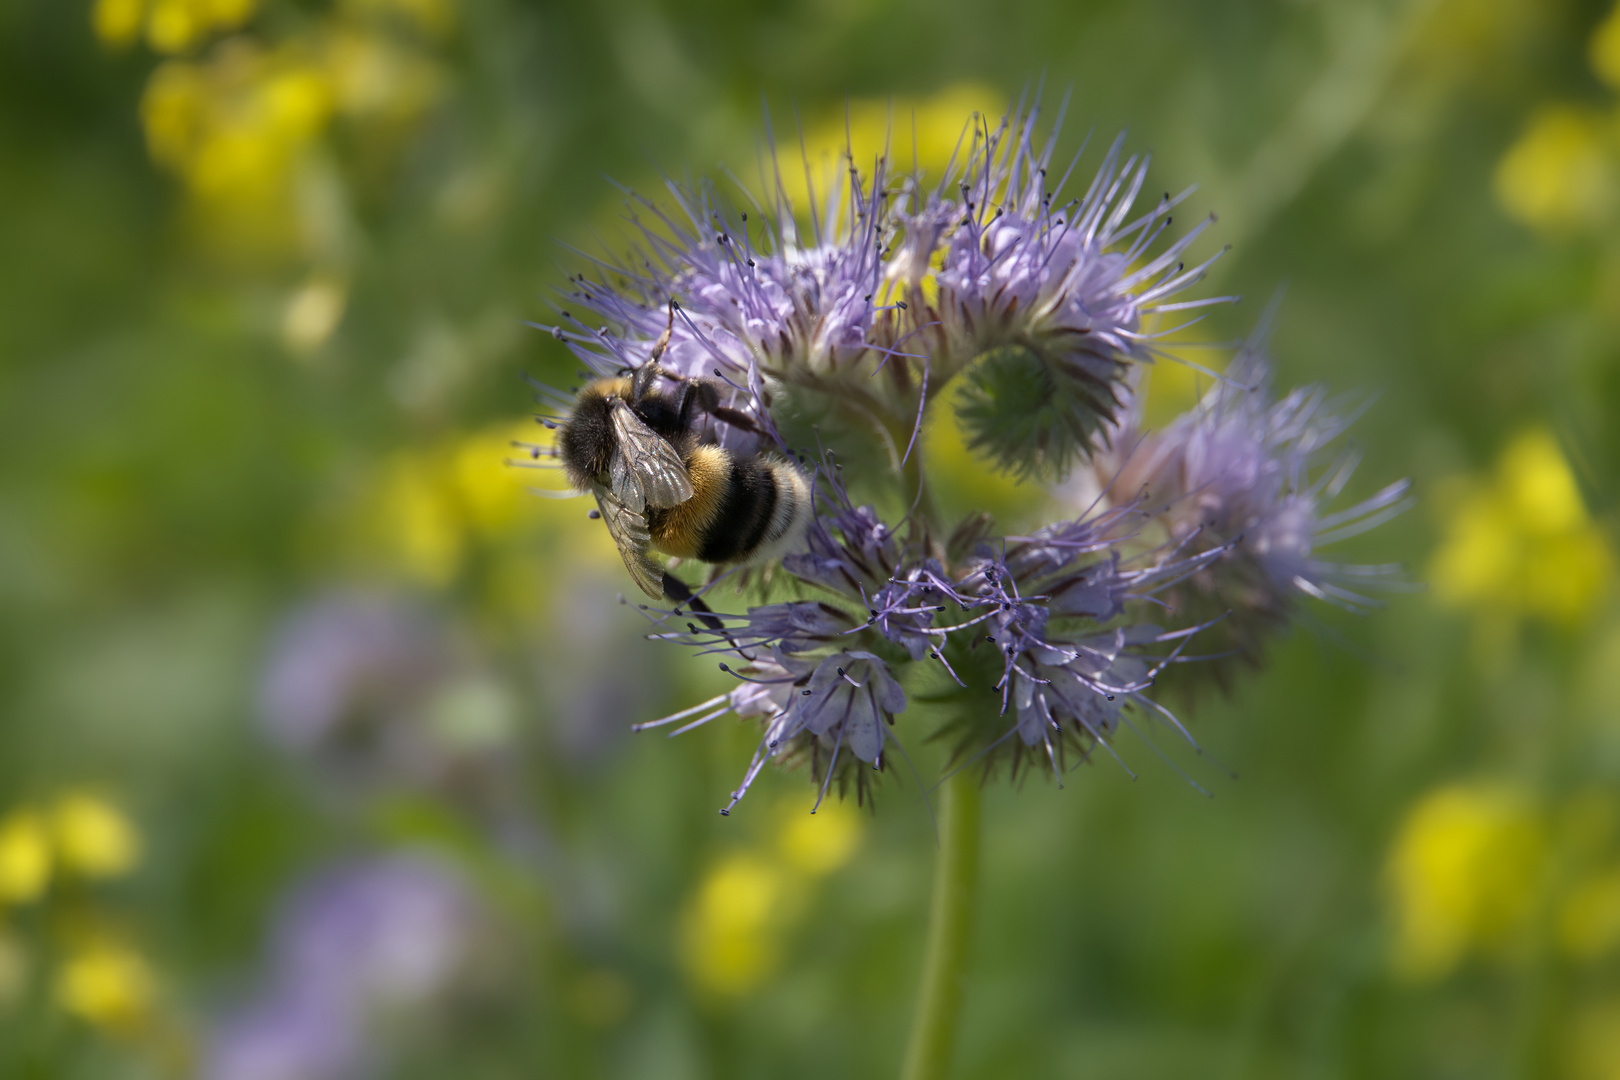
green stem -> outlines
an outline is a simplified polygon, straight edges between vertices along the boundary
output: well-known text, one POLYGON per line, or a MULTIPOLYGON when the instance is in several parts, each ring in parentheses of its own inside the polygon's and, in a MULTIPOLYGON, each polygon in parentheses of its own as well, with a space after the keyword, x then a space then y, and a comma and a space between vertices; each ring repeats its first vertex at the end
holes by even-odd
POLYGON ((958 1017, 966 976, 967 956, 971 935, 980 843, 980 788, 972 769, 961 769, 944 782, 940 813, 940 844, 933 885, 929 928, 922 977, 901 1080, 942 1080, 949 1074, 958 1017))

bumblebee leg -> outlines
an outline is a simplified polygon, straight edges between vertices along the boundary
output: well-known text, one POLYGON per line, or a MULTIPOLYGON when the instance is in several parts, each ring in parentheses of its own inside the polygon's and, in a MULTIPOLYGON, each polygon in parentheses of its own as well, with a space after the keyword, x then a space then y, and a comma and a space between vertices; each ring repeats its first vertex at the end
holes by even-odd
POLYGON ((695 413, 700 412, 712 414, 718 406, 718 395, 714 388, 702 379, 683 379, 680 395, 679 408, 679 423, 681 430, 686 431, 692 428, 695 413))
POLYGON ((652 348, 647 362, 636 368, 632 379, 630 404, 637 404, 653 393, 658 377, 665 373, 658 362, 669 344, 672 332, 674 311, 677 305, 672 297, 669 307, 669 318, 665 329, 652 348))
POLYGON ((656 364, 667 347, 671 337, 673 324, 673 314, 677 305, 672 297, 669 303, 668 320, 666 328, 655 343, 650 355, 651 362, 656 364))
POLYGON ((658 378, 664 371, 654 358, 636 369, 632 377, 630 403, 635 404, 640 403, 651 394, 658 378))
POLYGON ((734 427, 752 434, 760 434, 760 430, 753 418, 746 413, 729 407, 717 405, 709 411, 712 416, 734 427))
POLYGON ((694 594, 686 584, 666 571, 663 576, 662 584, 665 596, 676 602, 676 606, 684 603, 707 629, 724 634, 725 624, 712 610, 701 597, 694 594))
POLYGON ((694 418, 693 413, 699 410, 738 429, 759 435, 760 430, 751 416, 744 411, 720 404, 722 395, 727 390, 733 389, 730 385, 710 377, 684 380, 680 403, 680 422, 683 430, 689 429, 694 418))

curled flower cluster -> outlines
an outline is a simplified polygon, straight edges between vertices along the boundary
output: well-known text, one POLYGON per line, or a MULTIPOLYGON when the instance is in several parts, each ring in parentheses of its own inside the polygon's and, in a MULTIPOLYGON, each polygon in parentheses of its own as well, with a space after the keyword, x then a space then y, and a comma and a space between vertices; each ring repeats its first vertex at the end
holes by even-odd
POLYGON ((1360 455, 1352 448, 1339 446, 1352 418, 1329 402, 1324 387, 1304 387, 1275 398, 1263 327, 1239 352, 1225 374, 1194 407, 1160 432, 1145 432, 1137 415, 1126 415, 1108 449, 1092 458, 1080 485, 1083 501, 1129 502, 1150 518, 1149 535, 1194 551, 1225 547, 1219 558, 1161 595, 1171 614, 1190 621, 1218 619, 1203 647, 1215 653, 1204 667, 1215 680, 1229 687, 1234 664, 1258 665, 1265 642, 1294 616, 1300 599, 1306 596, 1361 613, 1378 605, 1365 592, 1403 587, 1399 566, 1338 563, 1321 558, 1320 549, 1378 526, 1411 506, 1410 482, 1401 480, 1346 508, 1330 509, 1356 469, 1360 455))
POLYGON ((1315 548, 1377 524, 1404 506, 1404 482, 1338 514, 1322 511, 1348 480, 1355 458, 1316 459, 1346 428, 1314 389, 1273 399, 1259 347, 1247 348, 1201 404, 1158 436, 1141 433, 1133 406, 1138 365, 1158 358, 1174 315, 1234 298, 1177 299, 1210 265, 1183 259, 1209 221, 1165 242, 1177 196, 1136 211, 1148 168, 1116 139, 1081 196, 1063 194, 1076 167, 1052 169, 1056 132, 1038 141, 1036 111, 1018 109, 993 129, 975 116, 943 178, 931 188, 877 156, 866 172, 847 154, 847 182, 831 185, 799 219, 776 169, 772 196, 743 213, 714 190, 669 185, 678 215, 631 195, 632 222, 651 214, 639 252, 572 279, 557 336, 599 376, 640 367, 667 332, 661 365, 676 376, 723 379, 733 389, 726 419, 704 418, 699 438, 739 452, 788 456, 809 471, 815 511, 802 542, 766 580, 769 603, 718 613, 700 599, 655 612, 659 637, 717 656, 739 685, 699 705, 639 726, 687 731, 729 714, 761 724, 761 738, 727 814, 770 761, 807 763, 820 790, 868 796, 874 778, 907 756, 896 730, 945 742, 954 768, 1049 767, 1057 777, 1142 720, 1190 734, 1149 692, 1167 671, 1192 684, 1218 680, 1224 652, 1257 657, 1260 638, 1284 625, 1296 592, 1364 608, 1349 582, 1389 579, 1390 569, 1322 563, 1315 548), (916 442, 943 399, 984 465, 1027 479, 1069 480, 1054 500, 1089 484, 1086 505, 1022 536, 999 535, 985 514, 947 523, 936 511, 916 442))

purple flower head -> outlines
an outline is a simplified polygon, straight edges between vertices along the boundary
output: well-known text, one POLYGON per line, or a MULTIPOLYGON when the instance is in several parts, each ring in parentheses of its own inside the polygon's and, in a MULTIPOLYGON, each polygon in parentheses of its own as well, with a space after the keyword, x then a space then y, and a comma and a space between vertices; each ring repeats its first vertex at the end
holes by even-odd
MULTIPOLYGON (((883 658, 859 649, 841 649, 822 656, 805 657, 778 646, 768 656, 754 655, 741 669, 726 669, 743 681, 737 689, 670 717, 637 726, 638 730, 669 724, 701 712, 705 714, 672 732, 676 735, 730 712, 741 718, 759 718, 763 724, 763 735, 742 781, 721 813, 728 814, 741 800, 768 761, 809 758, 813 774, 820 779, 822 797, 835 774, 848 778, 855 763, 869 764, 874 771, 884 768, 883 750, 896 715, 905 711, 908 699, 883 658)), ((855 778, 856 789, 864 796, 868 789, 863 774, 855 778)))
POLYGON ((873 627, 885 640, 904 647, 914 661, 932 653, 943 638, 931 625, 945 594, 945 570, 937 558, 924 558, 915 565, 906 565, 911 554, 871 506, 854 506, 836 465, 817 472, 817 489, 821 494, 820 511, 807 531, 805 551, 784 557, 783 568, 802 580, 841 594, 847 601, 859 604, 868 614, 861 628, 873 627))
MULTIPOLYGON (((1170 301, 1201 278, 1209 262, 1188 269, 1182 259, 1205 225, 1160 248, 1177 197, 1130 216, 1146 179, 1146 158, 1122 160, 1122 142, 1116 140, 1083 197, 1065 201, 1063 190, 1075 164, 1061 178, 1049 175, 1058 132, 1037 145, 1038 109, 1010 114, 994 132, 973 120, 966 152, 931 190, 915 176, 895 176, 885 156, 864 163, 846 150, 844 168, 805 209, 790 205, 774 155, 764 177, 768 199, 743 193, 752 215, 709 187, 666 183, 674 210, 630 193, 630 224, 640 234, 636 252, 625 259, 595 259, 595 273, 574 276, 556 333, 592 371, 606 375, 641 365, 666 327, 671 336, 660 363, 674 375, 723 377, 737 390, 728 406, 749 412, 785 451, 814 425, 835 418, 851 430, 867 430, 874 411, 921 420, 931 389, 967 369, 958 406, 973 446, 1013 473, 1064 474, 1118 412, 1120 388, 1132 362, 1153 356, 1153 339, 1173 328, 1148 328, 1149 317, 1229 300, 1170 301)), ((727 447, 758 450, 759 440, 717 423, 709 436, 727 447)), ((886 434, 890 457, 899 464, 902 441, 886 434)))
POLYGON ((889 729, 908 704, 895 672, 928 668, 948 699, 960 699, 962 719, 943 728, 958 760, 988 758, 987 769, 1007 759, 1016 772, 1028 747, 1043 746, 1056 767, 1075 746, 1083 757, 1099 739, 1107 740, 1127 704, 1159 713, 1142 695, 1166 664, 1179 662, 1186 640, 1203 627, 1166 631, 1156 626, 1117 625, 1130 601, 1142 601, 1209 565, 1224 548, 1183 557, 1120 558, 1116 533, 1144 515, 1132 507, 1111 509, 958 557, 954 578, 939 557, 914 554, 868 507, 852 507, 837 475, 822 471, 817 480, 824 499, 809 553, 784 561, 785 569, 837 599, 757 606, 740 615, 708 615, 709 625, 655 636, 742 658, 742 665, 720 664, 741 683, 730 692, 639 728, 681 724, 676 735, 728 714, 761 722, 761 741, 725 813, 733 809, 769 760, 807 760, 823 792, 834 777, 864 797, 871 772, 855 768, 862 761, 883 769, 885 742, 900 743, 889 729), (971 695, 975 687, 997 693, 1001 709, 991 717, 971 695))
POLYGON ((1213 257, 1189 269, 1182 257, 1206 227, 1207 219, 1158 251, 1154 250, 1172 220, 1170 211, 1191 192, 1165 197, 1133 218, 1132 212, 1147 178, 1147 157, 1122 160, 1124 135, 1114 141, 1083 197, 1066 200, 1062 194, 1079 158, 1058 178, 1050 174, 1057 132, 1036 145, 1038 108, 1025 115, 1012 114, 995 131, 976 129, 963 171, 931 194, 921 220, 933 223, 947 210, 958 218, 942 254, 934 316, 941 350, 957 368, 968 366, 956 406, 970 446, 1016 476, 1064 476, 1077 460, 1105 441, 1107 428, 1120 414, 1131 363, 1154 357, 1153 339, 1180 327, 1145 328, 1147 316, 1202 308, 1232 300, 1231 296, 1171 302, 1171 298, 1202 279, 1213 257))
POLYGON ((988 772, 1004 757, 1016 774, 1027 750, 1040 747, 1060 779, 1070 747, 1084 759, 1099 743, 1105 748, 1127 705, 1164 716, 1185 735, 1176 718, 1144 696, 1162 670, 1181 661, 1185 643, 1205 625, 1166 631, 1155 625, 1120 622, 1130 604, 1151 602, 1157 593, 1202 569, 1220 555, 1220 548, 1191 557, 1154 551, 1151 558, 1121 560, 1114 535, 1142 516, 1128 506, 1045 527, 1032 536, 1006 542, 1003 548, 983 548, 954 586, 953 599, 972 617, 950 628, 955 665, 969 674, 961 686, 988 683, 1001 699, 996 719, 988 719, 971 690, 959 704, 965 706, 946 730, 953 736, 955 759, 983 763, 988 772))
MULTIPOLYGON (((1297 388, 1279 399, 1271 393, 1272 371, 1265 354, 1263 329, 1240 352, 1222 379, 1198 403, 1161 433, 1140 434, 1134 421, 1124 424, 1111 452, 1098 455, 1091 465, 1093 481, 1113 495, 1134 499, 1170 543, 1195 553, 1225 546, 1220 557, 1160 595, 1173 612, 1195 621, 1231 612, 1212 636, 1217 651, 1252 664, 1259 661, 1265 638, 1287 623, 1300 596, 1315 597, 1356 612, 1378 606, 1363 590, 1401 587, 1399 566, 1353 565, 1322 559, 1320 548, 1378 526, 1411 506, 1409 481, 1401 480, 1346 508, 1328 510, 1350 479, 1360 457, 1352 448, 1333 449, 1353 419, 1331 406, 1322 387, 1297 388)), ((1225 681, 1230 664, 1214 663, 1199 669, 1225 681)))
MULTIPOLYGON (((568 307, 554 331, 591 370, 606 376, 644 363, 666 327, 671 337, 659 363, 675 376, 717 377, 731 383, 736 396, 722 404, 750 414, 772 435, 771 408, 784 383, 814 381, 853 369, 870 356, 893 351, 892 311, 875 300, 883 282, 885 243, 894 230, 887 216, 886 167, 879 161, 869 183, 828 184, 822 201, 813 196, 808 228, 802 228, 775 172, 775 204, 769 209, 756 203, 753 215, 720 197, 710 185, 694 190, 669 180, 665 185, 677 209, 670 213, 643 197, 628 192, 631 225, 640 233, 637 253, 628 261, 595 260, 600 277, 575 276, 567 301, 601 322, 593 326, 568 307)), ((758 436, 712 420, 709 438, 731 449, 754 453, 762 444, 758 436)), ((774 448, 788 450, 778 434, 774 448)))
POLYGON ((744 455, 769 450, 815 466, 811 519, 778 571, 743 577, 751 598, 723 611, 709 585, 666 586, 673 608, 642 608, 658 624, 651 636, 714 657, 736 685, 699 705, 639 726, 687 731, 729 714, 758 725, 761 739, 725 812, 735 807, 768 762, 804 762, 823 795, 834 780, 863 800, 906 737, 943 741, 957 767, 1047 761, 1059 774, 1139 718, 1176 720, 1149 696, 1164 673, 1198 665, 1189 643, 1241 632, 1247 618, 1290 591, 1359 600, 1343 582, 1377 578, 1381 570, 1320 563, 1314 550, 1396 511, 1401 485, 1339 515, 1318 514, 1348 477, 1349 460, 1308 481, 1311 458, 1343 429, 1317 393, 1272 400, 1242 359, 1221 389, 1155 441, 1137 434, 1131 405, 1139 363, 1163 357, 1164 317, 1232 299, 1181 299, 1210 264, 1184 262, 1207 221, 1170 240, 1171 213, 1185 195, 1138 207, 1148 164, 1115 141, 1077 198, 1064 192, 1079 163, 1054 172, 1056 132, 1038 137, 1037 108, 1018 107, 995 129, 974 116, 941 180, 895 173, 886 152, 867 163, 847 148, 835 179, 799 209, 789 204, 774 153, 766 156, 762 199, 745 192, 736 206, 708 186, 668 185, 673 212, 631 196, 639 249, 574 278, 558 335, 597 374, 623 373, 646 362, 659 335, 670 334, 660 363, 670 377, 724 380, 734 412, 701 420, 697 438, 744 455), (1083 514, 1003 537, 986 515, 943 521, 920 436, 947 397, 968 445, 986 465, 1024 477, 1062 477, 1078 468, 1095 496, 1083 514))

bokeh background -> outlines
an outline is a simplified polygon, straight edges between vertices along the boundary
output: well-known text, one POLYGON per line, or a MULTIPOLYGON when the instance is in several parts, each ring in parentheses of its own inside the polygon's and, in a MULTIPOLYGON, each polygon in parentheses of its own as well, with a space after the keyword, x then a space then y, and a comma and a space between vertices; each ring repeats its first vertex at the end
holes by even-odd
MULTIPOLYGON (((611 547, 580 505, 531 498, 506 444, 533 431, 524 371, 567 385, 574 365, 544 332, 582 255, 624 249, 618 181, 656 196, 663 174, 754 173, 766 130, 819 163, 893 125, 927 170, 976 107, 994 115, 1044 79, 1048 107, 1072 92, 1064 146, 1127 128, 1164 190, 1198 184, 1190 212, 1221 215, 1198 255, 1231 244, 1207 288, 1250 296, 1198 329, 1205 342, 1241 337, 1275 289, 1288 287, 1274 336, 1280 380, 1378 396, 1356 427, 1362 493, 1410 474, 1421 506, 1360 541, 1356 556, 1401 562, 1428 588, 1362 620, 1317 608, 1226 701, 1203 702, 1189 717, 1210 758, 1183 758, 1207 799, 1140 745, 1068 776, 988 791, 980 911, 956 1077, 1620 1077, 1620 611, 1613 589, 1620 418, 1620 16, 1602 0, 1029 1, 995 11, 958 0, 527 4, 498 0, 9 0, 0 17, 0 1076, 282 1079, 349 1077, 886 1077, 897 1072, 919 963, 935 835, 917 783, 891 773, 875 816, 845 804, 811 817, 804 776, 770 772, 729 820, 716 815, 752 750, 751 732, 729 722, 672 741, 626 729, 724 689, 711 664, 648 644, 611 547)), ((1046 498, 982 474, 940 430, 928 446, 964 501, 1014 511, 1046 498)), ((1153 372, 1149 406, 1161 420, 1194 400, 1196 374, 1165 364, 1153 372)))

